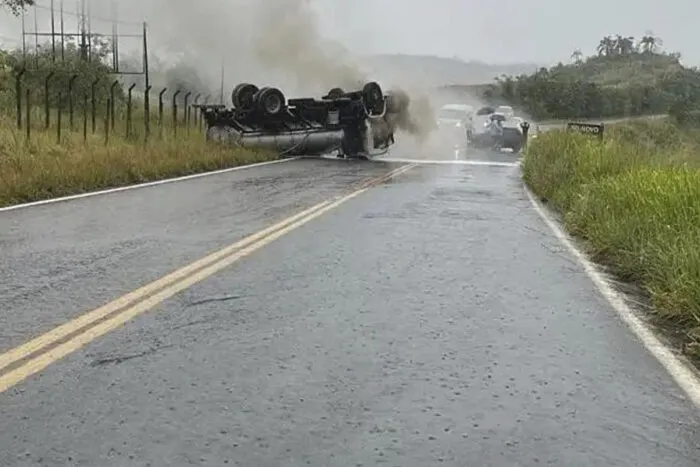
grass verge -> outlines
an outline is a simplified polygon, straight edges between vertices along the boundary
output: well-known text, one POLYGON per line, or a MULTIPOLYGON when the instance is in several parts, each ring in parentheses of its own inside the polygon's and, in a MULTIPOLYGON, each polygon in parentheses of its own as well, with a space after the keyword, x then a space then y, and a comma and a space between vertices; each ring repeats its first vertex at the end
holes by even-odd
POLYGON ((666 121, 640 121, 610 126, 603 142, 589 136, 556 131, 547 132, 531 142, 523 162, 524 180, 535 194, 555 208, 570 233, 581 239, 594 260, 604 265, 623 281, 636 285, 648 301, 656 321, 679 338, 682 350, 696 363, 700 363, 700 134, 697 130, 683 130, 666 121))
MULTIPOLYGON (((89 134, 86 141, 83 137, 81 116, 80 131, 71 132, 64 129, 59 145, 55 126, 47 130, 32 127, 31 139, 27 140, 25 132, 17 129, 14 120, 0 117, 0 207, 63 196, 128 185, 278 159, 275 153, 232 148, 206 142, 203 131, 197 128, 181 129, 175 134, 171 128, 164 128, 162 136, 156 127, 152 139, 146 144, 142 137, 130 139, 125 138, 123 129, 118 127, 106 142, 104 133, 89 134)), ((143 134, 143 123, 135 119, 133 126, 143 134)))

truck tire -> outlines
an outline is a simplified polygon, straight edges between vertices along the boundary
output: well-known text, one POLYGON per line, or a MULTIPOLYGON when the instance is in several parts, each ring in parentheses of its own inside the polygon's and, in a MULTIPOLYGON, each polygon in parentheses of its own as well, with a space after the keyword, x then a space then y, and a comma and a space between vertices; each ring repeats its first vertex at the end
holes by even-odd
POLYGON ((343 97, 345 93, 343 89, 338 87, 335 87, 330 90, 327 96, 328 98, 332 100, 337 99, 343 97))
POLYGON ((363 102, 367 110, 373 114, 379 114, 382 109, 384 101, 383 91, 377 82, 368 82, 363 86, 362 93, 363 102))
POLYGON ((522 139, 520 139, 516 141, 509 145, 515 155, 521 151, 523 144, 523 143, 522 139))
POLYGON ((232 103, 234 108, 245 111, 251 111, 254 107, 254 96, 259 90, 258 86, 248 83, 239 83, 234 89, 232 93, 232 103))
POLYGON ((254 105, 261 114, 269 117, 273 117, 282 113, 286 106, 286 100, 284 94, 279 89, 271 87, 264 87, 257 92, 254 97, 254 105))

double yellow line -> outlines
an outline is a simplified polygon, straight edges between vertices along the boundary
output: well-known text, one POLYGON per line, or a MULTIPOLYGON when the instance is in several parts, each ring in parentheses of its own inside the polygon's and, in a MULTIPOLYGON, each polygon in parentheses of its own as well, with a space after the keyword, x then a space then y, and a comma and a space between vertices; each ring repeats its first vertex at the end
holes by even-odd
POLYGON ((114 330, 180 292, 189 288, 290 232, 363 193, 373 187, 414 168, 418 164, 407 164, 380 177, 367 181, 349 194, 332 201, 325 201, 190 264, 96 309, 86 313, 28 342, 0 355, 0 394, 5 391, 94 340, 114 330))

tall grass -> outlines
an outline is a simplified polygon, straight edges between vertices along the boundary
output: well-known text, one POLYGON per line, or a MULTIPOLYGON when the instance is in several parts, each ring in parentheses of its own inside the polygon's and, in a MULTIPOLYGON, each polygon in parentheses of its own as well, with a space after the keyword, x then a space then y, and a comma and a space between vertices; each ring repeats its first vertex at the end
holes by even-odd
MULTIPOLYGON (((109 128, 108 138, 105 132, 105 110, 98 114, 96 131, 93 135, 91 117, 88 116, 87 140, 83 135, 84 114, 76 110, 73 132, 69 125, 68 113, 64 111, 61 120, 61 137, 59 143, 56 110, 52 111, 50 128, 46 129, 43 109, 36 108, 31 111, 31 136, 27 138, 26 129, 17 129, 15 116, 8 112, 0 112, 0 206, 32 201, 196 173, 275 159, 277 155, 273 153, 228 147, 206 142, 203 130, 196 125, 173 127, 172 113, 165 109, 163 126, 159 128, 157 111, 151 113, 151 137, 145 141, 145 114, 141 106, 134 106, 131 137, 127 137, 126 119, 122 109, 116 116, 114 129, 109 128)), ((184 117, 180 109, 180 121, 184 117)))
POLYGON ((541 135, 531 143, 523 163, 524 178, 535 194, 550 202, 563 216, 566 227, 575 235, 583 239, 594 259, 606 265, 622 279, 638 284, 647 293, 654 311, 660 319, 682 331, 685 349, 695 357, 700 357, 700 223, 700 134, 695 130, 683 130, 668 122, 637 122, 612 126, 602 142, 587 136, 554 131, 541 135))

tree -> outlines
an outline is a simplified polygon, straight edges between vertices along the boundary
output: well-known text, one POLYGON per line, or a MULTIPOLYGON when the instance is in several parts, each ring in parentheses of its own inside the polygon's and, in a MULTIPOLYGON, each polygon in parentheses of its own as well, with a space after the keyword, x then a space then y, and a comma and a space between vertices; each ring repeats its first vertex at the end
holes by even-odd
POLYGON ((659 47, 663 43, 659 37, 654 36, 653 31, 647 31, 640 41, 640 46, 643 52, 648 53, 656 53, 659 47))
MULTIPOLYGON (((90 96, 92 89, 92 83, 96 82, 95 93, 98 105, 102 106, 111 95, 110 86, 114 79, 111 68, 107 59, 111 51, 110 41, 106 39, 94 38, 92 42, 92 61, 85 60, 83 56, 79 38, 66 40, 63 56, 55 59, 50 44, 45 44, 36 52, 27 50, 26 57, 20 48, 6 52, 6 58, 7 65, 14 69, 19 69, 26 63, 31 65, 22 80, 24 89, 31 90, 32 100, 36 102, 42 102, 46 96, 44 87, 48 74, 53 73, 49 90, 49 105, 54 108, 60 104, 66 106, 69 99, 68 84, 72 76, 78 76, 73 83, 73 99, 80 99, 86 95, 90 96)), ((0 89, 0 93, 14 100, 15 87, 11 84, 0 89)), ((120 85, 115 90, 115 98, 121 106, 125 99, 123 89, 120 85)))
POLYGON ((0 0, 0 5, 5 8, 8 8, 14 15, 18 15, 29 6, 33 6, 35 4, 35 0, 0 0))
POLYGON ((581 50, 579 49, 575 49, 571 55, 571 57, 575 63, 581 63, 583 58, 583 54, 581 50))
POLYGON ((614 40, 614 45, 616 53, 620 55, 629 55, 635 51, 635 46, 634 37, 630 36, 624 37, 618 34, 614 40))
POLYGON ((601 39, 597 48, 598 55, 603 56, 611 56, 615 54, 616 50, 616 43, 612 36, 607 36, 601 39))

